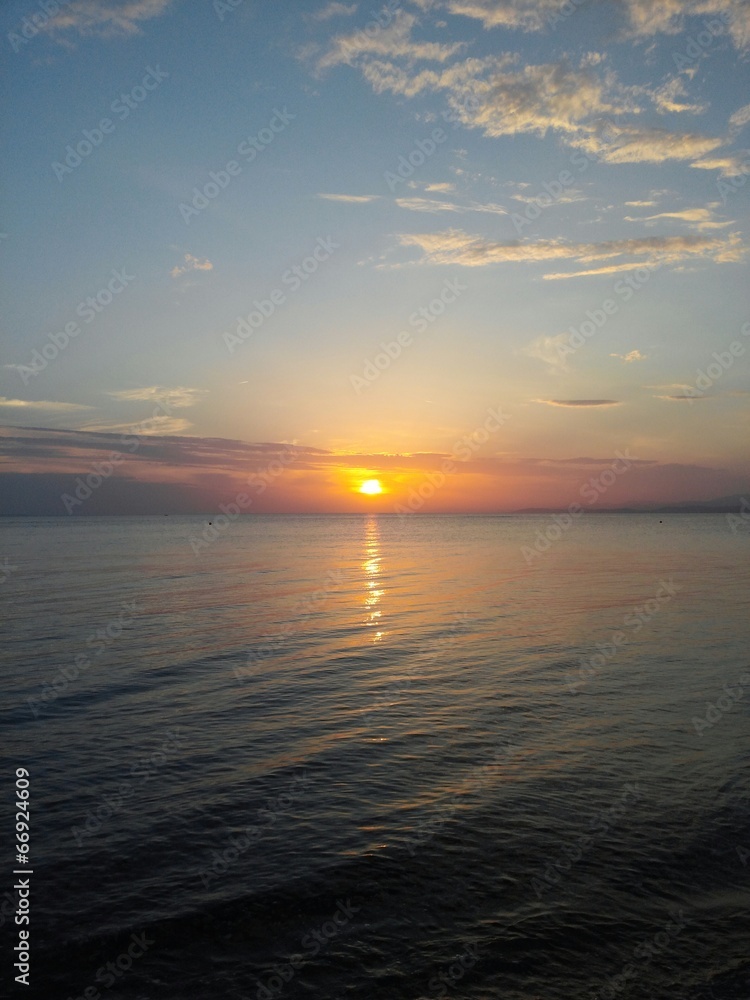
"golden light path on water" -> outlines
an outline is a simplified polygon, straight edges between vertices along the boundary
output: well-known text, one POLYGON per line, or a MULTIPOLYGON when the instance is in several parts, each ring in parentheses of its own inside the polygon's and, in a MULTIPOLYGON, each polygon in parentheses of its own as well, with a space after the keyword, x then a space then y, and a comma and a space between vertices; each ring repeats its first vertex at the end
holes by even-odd
MULTIPOLYGON (((365 534, 365 557, 362 567, 365 574, 365 597, 364 601, 367 613, 365 623, 368 627, 379 627, 381 623, 382 610, 378 607, 384 592, 380 587, 379 575, 381 571, 381 564, 380 539, 378 522, 375 517, 370 517, 366 523, 365 534)), ((376 628, 372 642, 380 642, 385 634, 381 629, 376 628)))

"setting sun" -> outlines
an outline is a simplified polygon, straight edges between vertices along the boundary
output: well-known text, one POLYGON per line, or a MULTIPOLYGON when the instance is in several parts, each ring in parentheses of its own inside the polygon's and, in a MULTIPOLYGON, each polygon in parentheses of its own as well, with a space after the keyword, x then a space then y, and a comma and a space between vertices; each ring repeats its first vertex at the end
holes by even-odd
POLYGON ((371 479, 363 482, 359 489, 359 492, 368 495, 376 495, 383 492, 382 486, 379 480, 375 479, 371 479))

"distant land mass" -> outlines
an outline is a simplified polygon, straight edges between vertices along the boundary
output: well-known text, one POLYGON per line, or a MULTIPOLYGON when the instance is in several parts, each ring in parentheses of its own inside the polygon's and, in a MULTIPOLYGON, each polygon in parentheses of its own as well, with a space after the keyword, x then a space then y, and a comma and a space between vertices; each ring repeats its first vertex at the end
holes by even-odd
MULTIPOLYGON (((750 499, 744 496, 737 495, 712 499, 705 501, 686 501, 663 505, 653 502, 638 503, 625 507, 606 507, 602 505, 589 508, 583 507, 584 513, 597 514, 611 513, 624 514, 640 514, 645 513, 664 514, 707 513, 737 513, 740 509, 750 514, 750 499)), ((548 508, 525 508, 513 512, 520 514, 545 514, 561 512, 558 506, 548 508)))

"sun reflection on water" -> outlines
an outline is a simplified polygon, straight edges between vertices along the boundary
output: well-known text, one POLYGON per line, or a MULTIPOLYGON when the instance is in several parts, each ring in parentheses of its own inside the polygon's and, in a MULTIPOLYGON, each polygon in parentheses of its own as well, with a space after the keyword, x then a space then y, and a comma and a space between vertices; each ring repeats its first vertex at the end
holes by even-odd
POLYGON ((365 589, 364 602, 366 613, 364 624, 375 629, 372 642, 380 642, 385 634, 381 627, 382 610, 379 606, 385 592, 382 588, 380 579, 382 558, 380 548, 380 536, 378 523, 376 517, 372 517, 367 520, 365 527, 365 556, 362 566, 365 577, 365 589))

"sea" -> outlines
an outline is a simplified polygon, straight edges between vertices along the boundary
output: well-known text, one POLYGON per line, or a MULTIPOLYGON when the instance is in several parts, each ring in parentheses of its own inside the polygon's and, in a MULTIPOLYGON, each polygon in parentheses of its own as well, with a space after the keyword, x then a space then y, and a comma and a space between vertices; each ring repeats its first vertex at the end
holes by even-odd
POLYGON ((718 515, 596 514, 579 517, 385 515, 85 517, 0 520, 2 791, 2 975, 11 996, 105 1000, 337 1000, 746 1000, 750 993, 750 529, 747 519, 718 515))

